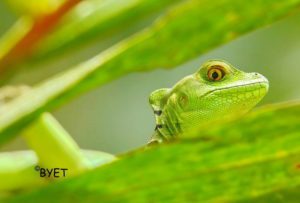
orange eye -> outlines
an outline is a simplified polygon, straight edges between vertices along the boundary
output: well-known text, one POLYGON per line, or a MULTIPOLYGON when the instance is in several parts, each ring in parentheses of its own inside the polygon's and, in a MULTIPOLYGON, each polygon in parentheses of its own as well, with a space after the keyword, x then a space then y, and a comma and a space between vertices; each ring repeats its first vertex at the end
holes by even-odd
POLYGON ((216 67, 212 67, 209 71, 208 69, 208 74, 207 72, 208 78, 212 81, 217 81, 221 80, 224 76, 225 75, 224 73, 220 68, 216 67))

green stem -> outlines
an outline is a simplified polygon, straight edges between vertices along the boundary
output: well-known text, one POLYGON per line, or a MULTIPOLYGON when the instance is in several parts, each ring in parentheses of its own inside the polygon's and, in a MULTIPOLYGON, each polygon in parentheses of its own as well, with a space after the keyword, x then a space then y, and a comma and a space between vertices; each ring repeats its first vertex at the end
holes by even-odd
POLYGON ((44 113, 28 127, 22 133, 28 144, 30 148, 34 150, 39 160, 39 164, 43 167, 50 168, 68 168, 68 175, 75 175, 91 167, 89 161, 84 157, 75 141, 71 137, 64 129, 55 119, 50 113, 44 113))

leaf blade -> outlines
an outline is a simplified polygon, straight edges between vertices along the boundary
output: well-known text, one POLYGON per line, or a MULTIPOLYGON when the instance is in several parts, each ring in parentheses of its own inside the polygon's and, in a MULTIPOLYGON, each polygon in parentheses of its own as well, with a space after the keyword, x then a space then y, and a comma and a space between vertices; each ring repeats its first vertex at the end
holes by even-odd
MULTIPOLYGON (((254 112, 248 129, 244 130, 241 136, 256 136, 256 140, 241 140, 233 144, 228 143, 225 138, 222 145, 213 141, 203 142, 193 139, 184 139, 178 142, 165 145, 143 152, 138 152, 125 155, 118 161, 72 179, 54 184, 31 193, 22 195, 13 200, 27 202, 34 200, 47 200, 55 194, 57 202, 64 202, 68 201, 79 202, 83 200, 87 202, 101 201, 110 202, 147 202, 151 201, 184 202, 196 201, 214 202, 219 201, 224 202, 249 201, 259 199, 276 202, 280 201, 280 196, 274 196, 278 190, 290 195, 285 201, 299 197, 298 193, 293 192, 300 184, 300 170, 298 166, 300 162, 299 158, 300 152, 299 142, 300 138, 300 119, 292 111, 300 111, 300 103, 284 108, 270 108, 265 111, 254 112), (267 128, 273 127, 275 129, 267 134, 259 128, 252 128, 262 118, 271 114, 269 122, 265 123, 267 128), (272 125, 283 118, 286 118, 279 127, 272 125)), ((221 131, 214 131, 219 137, 232 136, 231 132, 221 131)), ((233 128, 238 128, 244 125, 235 121, 231 122, 233 128)), ((226 129, 228 123, 224 123, 218 127, 226 129)), ((248 117, 240 119, 247 122, 248 117)), ((207 128, 203 132, 211 129, 207 128)))
POLYGON ((247 12, 248 4, 242 3, 238 0, 231 1, 226 0, 216 2, 212 1, 189 1, 179 4, 162 17, 148 29, 142 31, 119 43, 95 57, 64 73, 50 79, 34 87, 34 92, 26 94, 10 104, 0 109, 0 143, 3 143, 12 137, 11 135, 24 127, 45 110, 50 110, 63 103, 73 97, 93 88, 130 72, 150 70, 160 67, 173 67, 183 62, 216 46, 228 41, 227 35, 230 34, 232 29, 241 34, 251 30, 255 27, 260 27, 288 14, 297 8, 300 4, 300 0, 291 0, 274 2, 270 0, 267 1, 257 0, 251 2, 251 10, 247 12), (232 22, 232 17, 241 13, 246 13, 245 15, 232 22), (199 29, 204 25, 208 25, 207 29, 203 33, 199 29), (208 40, 210 41, 199 46, 195 44, 208 40), (216 20, 220 20, 216 27, 213 25, 216 20), (197 21, 190 21, 196 17, 200 20, 197 21), (219 10, 220 6, 228 10, 219 10), (180 34, 178 39, 172 36, 180 34), (193 22, 192 25, 187 25, 189 21, 193 22), (268 11, 267 18, 264 14, 268 11), (253 11, 256 15, 251 15, 253 11), (183 24, 185 29, 182 29, 183 24))

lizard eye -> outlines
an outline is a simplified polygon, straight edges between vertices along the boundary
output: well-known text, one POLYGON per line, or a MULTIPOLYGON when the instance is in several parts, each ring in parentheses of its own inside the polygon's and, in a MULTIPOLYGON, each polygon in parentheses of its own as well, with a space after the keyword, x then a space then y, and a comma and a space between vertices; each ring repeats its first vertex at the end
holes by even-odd
POLYGON ((217 66, 212 66, 214 67, 211 67, 208 71, 207 75, 210 80, 213 81, 218 81, 222 79, 225 75, 225 74, 221 67, 217 66))

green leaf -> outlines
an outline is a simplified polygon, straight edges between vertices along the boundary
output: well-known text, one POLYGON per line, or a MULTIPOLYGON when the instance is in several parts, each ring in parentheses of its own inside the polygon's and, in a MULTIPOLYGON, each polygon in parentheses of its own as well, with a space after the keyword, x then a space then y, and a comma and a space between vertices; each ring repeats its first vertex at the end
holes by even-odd
POLYGON ((80 4, 65 17, 56 31, 47 37, 37 49, 33 56, 32 60, 33 62, 45 60, 49 60, 52 56, 55 60, 55 56, 80 50, 96 40, 99 42, 109 38, 119 33, 124 33, 128 32, 128 29, 132 29, 133 25, 140 23, 146 20, 150 17, 152 17, 164 12, 169 7, 180 1, 181 0, 166 0, 162 1, 158 0, 128 0, 122 3, 118 0, 88 0, 90 1, 85 1, 80 4))
MULTIPOLYGON (((35 151, 28 150, 26 151, 20 151, 4 152, 0 153, 0 179, 2 180, 0 183, 0 202, 4 193, 8 191, 13 191, 17 188, 29 189, 30 188, 35 188, 43 184, 48 184, 47 180, 40 177, 38 172, 35 169, 36 166, 40 166, 40 162, 38 162, 38 158, 35 151)), ((81 150, 81 152, 88 161, 94 166, 99 166, 111 162, 117 158, 113 155, 103 152, 88 150, 81 150)), ((70 175, 70 171, 68 171, 69 176, 70 175)))
POLYGON ((172 143, 159 146, 143 152, 139 151, 125 155, 118 161, 74 178, 52 184, 32 192, 10 199, 13 202, 52 202, 51 197, 55 197, 56 202, 168 202, 283 202, 292 202, 300 198, 300 193, 296 192, 300 185, 300 116, 300 102, 292 104, 279 106, 273 106, 254 112, 243 118, 239 118, 214 126, 208 126, 198 131, 198 137, 185 139, 172 143), (199 137, 206 136, 206 140, 199 137))
MULTIPOLYGON (((117 0, 87 0, 79 3, 70 11, 63 9, 64 14, 60 18, 54 17, 55 22, 50 22, 53 21, 52 17, 48 18, 42 22, 38 19, 21 18, 1 40, 0 43, 4 45, 4 49, 0 47, 0 69, 7 69, 7 74, 13 68, 25 61, 29 62, 29 67, 38 62, 53 60, 57 60, 61 55, 74 54, 74 52, 83 50, 87 47, 92 45, 95 41, 99 42, 115 38, 120 32, 125 36, 134 31, 136 25, 141 24, 145 21, 150 21, 149 18, 153 21, 155 17, 172 5, 181 0, 167 0, 163 1, 155 0, 128 0, 121 3, 117 0), (27 35, 33 35, 24 47, 17 44, 24 39, 27 35), (54 31, 42 32, 54 23, 55 25, 54 31), (33 28, 37 25, 45 28, 43 28, 41 33, 41 28, 33 28)), ((37 4, 29 4, 30 9, 34 9, 41 7, 49 8, 48 4, 54 4, 53 2, 43 1, 37 4)), ((78 1, 69 0, 68 6, 63 6, 71 9, 69 3, 73 1, 72 6, 78 1)), ((46 12, 51 14, 49 15, 57 16, 56 11, 51 13, 53 9, 46 12)), ((19 4, 13 1, 13 4, 23 8, 22 4, 19 4)), ((41 8, 35 12, 43 12, 41 8)), ((52 6, 57 7, 59 2, 52 6)), ((28 2, 25 3, 28 7, 28 2)))
POLYGON ((22 0, 5 0, 5 1, 11 8, 19 13, 24 15, 35 16, 39 16, 42 14, 48 13, 58 8, 59 6, 63 1, 64 0, 27 0, 26 2, 22 0))
POLYGON ((300 0, 272 1, 274 0, 255 0, 250 2, 246 2, 238 0, 231 0, 209 1, 186 1, 170 9, 168 13, 164 15, 151 26, 144 30, 117 44, 99 55, 81 64, 74 68, 35 86, 31 91, 18 98, 7 105, 0 108, 0 144, 13 137, 11 136, 27 125, 41 113, 45 111, 53 108, 73 97, 79 94, 130 72, 139 71, 152 70, 159 67, 173 67, 202 53, 226 42, 234 38, 261 26, 268 24, 290 13, 300 5, 300 0))

